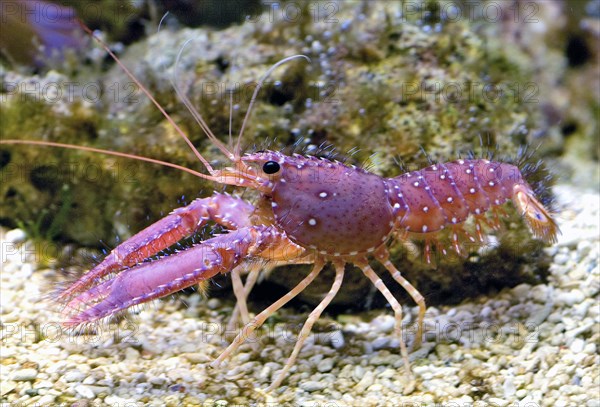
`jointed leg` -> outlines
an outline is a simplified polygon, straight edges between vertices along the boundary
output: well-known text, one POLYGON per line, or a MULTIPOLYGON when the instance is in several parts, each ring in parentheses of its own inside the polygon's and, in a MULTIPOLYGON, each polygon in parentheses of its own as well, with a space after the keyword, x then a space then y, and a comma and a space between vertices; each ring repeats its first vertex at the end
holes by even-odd
POLYGON ((417 330, 414 343, 413 351, 421 346, 424 320, 426 310, 426 306, 424 298, 417 289, 404 278, 399 271, 389 259, 389 254, 386 249, 377 252, 376 257, 384 266, 388 270, 392 276, 409 294, 418 306, 419 310, 417 322, 417 330))
POLYGON ((393 309, 395 317, 395 327, 396 335, 399 336, 401 352, 404 362, 405 369, 408 375, 412 376, 410 369, 407 349, 402 334, 402 307, 370 266, 366 260, 355 263, 355 264, 362 269, 363 273, 371 280, 374 285, 384 296, 393 309))
POLYGON ((246 259, 253 257, 269 246, 278 244, 287 238, 273 227, 251 226, 214 237, 184 251, 149 262, 142 263, 123 271, 111 279, 102 282, 75 296, 64 309, 65 325, 72 326, 92 322, 138 304, 162 297, 210 278, 217 274, 231 271, 246 259))
POLYGON ((269 392, 278 387, 281 383, 294 363, 301 349, 303 344, 310 333, 314 324, 319 318, 324 309, 328 306, 338 292, 343 280, 344 272, 344 263, 335 263, 335 269, 336 273, 334 282, 329 291, 319 304, 310 314, 301 330, 292 353, 288 359, 283 369, 274 381, 265 391, 269 392))
POLYGON ((254 206, 238 198, 222 194, 214 194, 213 196, 195 200, 187 206, 175 209, 172 213, 141 231, 119 245, 99 264, 79 279, 59 295, 59 299, 68 299, 81 292, 111 272, 119 272, 137 264, 178 242, 183 238, 192 234, 201 228, 210 220, 222 225, 230 229, 237 229, 250 226, 249 218, 254 210, 254 206))
POLYGON ((252 319, 252 321, 246 325, 229 346, 210 365, 212 367, 217 367, 233 352, 242 344, 243 344, 249 335, 250 335, 263 324, 268 317, 269 317, 303 290, 313 281, 323 268, 324 264, 322 259, 316 259, 314 266, 309 275, 302 280, 289 292, 252 319))
POLYGON ((261 253, 261 258, 265 260, 264 262, 257 262, 246 264, 232 271, 232 280, 234 292, 237 302, 227 327, 228 332, 233 330, 241 313, 242 320, 243 324, 248 324, 250 320, 246 300, 253 287, 257 280, 261 270, 266 274, 276 267, 291 264, 309 264, 314 263, 314 255, 306 255, 302 248, 285 239, 281 241, 280 245, 272 247, 265 253, 261 253), (249 270, 245 284, 242 284, 240 276, 241 272, 249 270), (244 312, 243 308, 247 309, 244 312))
POLYGON ((241 320, 244 325, 249 323, 250 319, 246 301, 248 296, 257 280, 259 273, 264 266, 263 264, 257 263, 245 264, 237 268, 232 271, 232 285, 237 302, 228 325, 227 331, 230 331, 234 329, 238 319, 241 318, 241 320), (240 274, 242 270, 249 270, 249 272, 244 285, 241 279, 240 274))

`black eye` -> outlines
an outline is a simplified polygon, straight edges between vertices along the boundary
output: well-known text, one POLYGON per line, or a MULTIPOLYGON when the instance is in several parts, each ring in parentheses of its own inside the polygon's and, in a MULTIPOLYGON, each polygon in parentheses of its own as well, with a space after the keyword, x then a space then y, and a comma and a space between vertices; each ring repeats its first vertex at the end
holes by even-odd
POLYGON ((274 161, 267 161, 263 166, 263 171, 267 174, 273 174, 277 173, 280 169, 280 164, 274 161))

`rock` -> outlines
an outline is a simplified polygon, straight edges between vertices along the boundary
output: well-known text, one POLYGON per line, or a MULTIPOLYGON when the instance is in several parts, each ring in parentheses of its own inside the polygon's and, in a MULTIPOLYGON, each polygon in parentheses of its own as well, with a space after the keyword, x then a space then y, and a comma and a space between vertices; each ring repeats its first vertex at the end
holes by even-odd
POLYGON ((512 291, 513 294, 518 300, 523 301, 527 299, 531 291, 531 286, 528 284, 520 284, 513 288, 512 291))
POLYGON ((129 361, 134 361, 139 359, 140 354, 136 349, 129 347, 125 350, 125 359, 129 361))
POLYGON ((491 397, 487 400, 490 405, 495 406, 501 407, 505 407, 509 405, 509 401, 499 398, 495 397, 491 397))
POLYGON ((73 371, 69 371, 64 374, 63 379, 67 382, 81 382, 86 378, 85 374, 77 370, 71 370, 73 371))
POLYGON ((26 232, 20 229, 15 229, 8 231, 5 235, 5 239, 7 242, 14 243, 21 243, 25 241, 27 237, 26 232))
POLYGON ((161 386, 165 384, 167 379, 161 376, 154 376, 149 379, 149 381, 152 385, 157 386, 161 386))
POLYGON ((213 310, 217 309, 221 306, 221 302, 219 299, 215 298, 210 298, 206 303, 206 305, 209 309, 213 310))
POLYGON ((353 379, 358 382, 362 379, 365 373, 365 368, 360 365, 356 365, 353 370, 352 375, 353 379))
POLYGON ((558 265, 562 265, 566 264, 569 260, 570 256, 566 253, 560 253, 560 252, 554 256, 554 263, 558 265))
POLYGON ((391 340, 387 337, 382 336, 377 338, 371 342, 371 347, 372 345, 373 350, 379 350, 384 348, 388 346, 390 341, 391 340))
POLYGON ((311 380, 304 382, 300 383, 299 387, 304 390, 308 392, 312 392, 322 390, 327 386, 327 384, 321 381, 317 381, 311 380))
POLYGON ((11 381, 3 381, 1 382, 0 383, 0 395, 3 396, 13 391, 16 387, 16 383, 15 383, 11 381))
POLYGON ((574 353, 579 353, 583 351, 585 347, 586 344, 584 340, 580 338, 575 338, 572 342, 570 346, 570 350, 574 353))
POLYGON ((340 349, 344 347, 345 343, 344 337, 342 331, 340 330, 336 330, 331 333, 330 338, 330 343, 332 347, 336 349, 340 349))
POLYGON ((76 385, 74 389, 77 394, 87 399, 93 399, 95 396, 94 392, 89 386, 85 385, 76 385))
POLYGON ((328 358, 321 360, 317 365, 317 370, 320 372, 328 372, 332 370, 334 363, 333 359, 329 358, 328 358))
POLYGON ((374 376, 372 372, 368 370, 365 374, 357 384, 354 389, 359 393, 361 393, 370 386, 374 383, 374 376))
POLYGON ((393 316, 389 315, 382 315, 373 319, 371 323, 372 328, 375 332, 386 333, 391 332, 394 328, 395 324, 395 320, 393 316))
POLYGON ((24 368, 26 369, 21 369, 16 371, 11 374, 11 380, 18 381, 31 381, 35 380, 38 374, 37 370, 33 368, 24 368))
POLYGON ((581 290, 577 289, 572 289, 574 290, 563 291, 559 293, 556 297, 556 303, 560 304, 564 304, 570 306, 581 303, 585 298, 585 296, 581 290))

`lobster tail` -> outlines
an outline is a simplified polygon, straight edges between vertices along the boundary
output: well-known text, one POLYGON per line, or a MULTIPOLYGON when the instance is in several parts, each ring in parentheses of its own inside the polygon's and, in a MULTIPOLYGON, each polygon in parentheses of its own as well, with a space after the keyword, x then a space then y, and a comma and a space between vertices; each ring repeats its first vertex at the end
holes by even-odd
POLYGON ((513 201, 515 205, 525 218, 529 227, 536 238, 540 239, 549 244, 556 243, 557 239, 557 235, 560 231, 557 224, 551 217, 547 210, 535 197, 534 193, 527 185, 521 184, 516 184, 513 188, 513 201))

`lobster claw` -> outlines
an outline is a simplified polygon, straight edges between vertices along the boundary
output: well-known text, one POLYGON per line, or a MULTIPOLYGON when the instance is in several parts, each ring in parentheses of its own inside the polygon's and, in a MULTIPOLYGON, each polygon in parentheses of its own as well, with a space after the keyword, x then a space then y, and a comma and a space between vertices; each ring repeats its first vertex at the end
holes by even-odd
POLYGON ((211 278, 219 273, 229 272, 246 259, 260 253, 264 249, 284 237, 275 228, 262 226, 253 226, 244 228, 211 238, 184 251, 152 261, 142 263, 123 271, 111 279, 104 281, 71 299, 63 312, 66 318, 63 324, 67 327, 93 322, 138 304, 162 297, 211 278))

